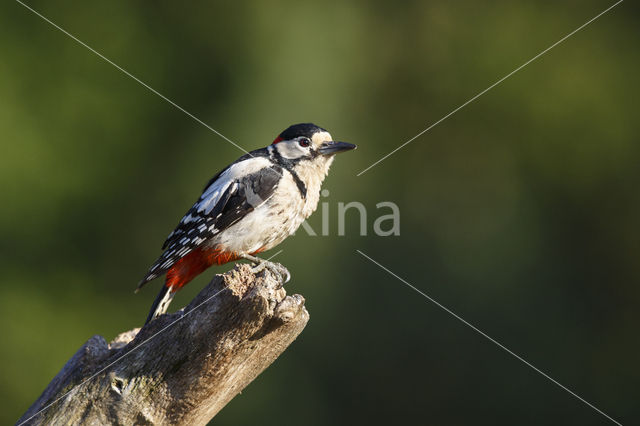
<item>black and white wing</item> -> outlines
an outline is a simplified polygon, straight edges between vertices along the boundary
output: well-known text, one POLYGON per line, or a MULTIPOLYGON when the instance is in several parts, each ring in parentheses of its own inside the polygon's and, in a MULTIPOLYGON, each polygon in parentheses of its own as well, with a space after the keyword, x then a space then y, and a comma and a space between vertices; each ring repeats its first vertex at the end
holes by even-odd
POLYGON ((272 196, 282 175, 282 170, 264 157, 251 157, 245 160, 241 159, 224 170, 211 180, 198 200, 184 216, 174 231, 170 233, 162 247, 165 251, 151 267, 148 273, 139 284, 138 288, 163 274, 181 258, 185 256, 211 238, 233 225, 272 196))

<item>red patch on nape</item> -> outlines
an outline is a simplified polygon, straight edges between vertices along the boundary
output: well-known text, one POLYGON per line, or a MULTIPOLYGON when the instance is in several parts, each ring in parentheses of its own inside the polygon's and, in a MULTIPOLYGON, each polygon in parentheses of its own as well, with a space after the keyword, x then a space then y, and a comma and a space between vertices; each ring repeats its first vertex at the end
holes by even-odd
POLYGON ((277 143, 282 141, 284 139, 280 136, 279 136, 271 143, 273 144, 277 144, 277 143))
POLYGON ((176 292, 202 272, 214 264, 220 265, 235 260, 239 258, 236 253, 223 251, 219 249, 204 249, 198 248, 193 251, 176 262, 167 272, 166 277, 165 286, 169 287, 172 292, 176 292))

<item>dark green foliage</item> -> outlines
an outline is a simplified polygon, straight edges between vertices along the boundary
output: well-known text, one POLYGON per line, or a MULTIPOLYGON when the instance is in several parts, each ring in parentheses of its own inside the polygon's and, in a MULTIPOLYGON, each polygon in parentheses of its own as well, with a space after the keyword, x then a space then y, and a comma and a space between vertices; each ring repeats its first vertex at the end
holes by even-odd
MULTIPOLYGON (((361 249, 624 424, 638 418, 640 293, 640 135, 638 68, 640 60, 637 6, 627 1, 360 177, 357 173, 610 5, 601 1, 559 3, 541 2, 276 2, 33 2, 28 4, 249 151, 267 145, 289 124, 311 121, 329 129, 336 139, 357 143, 360 149, 338 158, 324 186, 329 190, 331 237, 310 237, 302 230, 284 243, 279 258, 293 274, 288 291, 304 294, 312 318, 307 329, 283 356, 219 415, 219 424, 268 425, 275 406, 308 424, 605 424, 604 418, 505 353, 354 252, 361 249), (381 238, 372 234, 376 203, 389 200, 401 208, 401 236, 381 238), (362 201, 367 207, 369 236, 359 238, 356 214, 348 216, 346 237, 337 237, 337 202, 362 201)), ((63 364, 94 333, 110 338, 143 322, 160 280, 134 295, 134 287, 160 253, 161 243, 201 192, 204 182, 243 153, 14 2, 0 5, 0 127, 2 131, 0 235, 1 315, 5 338, 0 353, 0 423, 13 422, 25 411, 63 364)), ((184 307, 216 270, 212 269, 179 293, 171 308, 184 307)), ((309 221, 320 235, 320 210, 309 221)))

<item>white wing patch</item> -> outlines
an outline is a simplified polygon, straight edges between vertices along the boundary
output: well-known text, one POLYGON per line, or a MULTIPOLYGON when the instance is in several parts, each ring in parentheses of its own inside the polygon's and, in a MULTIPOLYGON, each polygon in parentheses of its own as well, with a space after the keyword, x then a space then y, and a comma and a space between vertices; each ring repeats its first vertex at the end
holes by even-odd
POLYGON ((234 164, 228 168, 225 172, 205 190, 196 204, 198 213, 209 214, 217 204, 221 197, 226 191, 233 184, 232 191, 236 189, 237 185, 236 180, 242 177, 255 172, 263 168, 272 166, 270 162, 267 158, 255 157, 234 164))
POLYGON ((223 194, 231 187, 232 193, 237 185, 236 183, 228 180, 218 183, 218 181, 215 182, 210 186, 214 188, 202 196, 200 201, 196 205, 196 209, 198 213, 209 214, 218 203, 223 194))

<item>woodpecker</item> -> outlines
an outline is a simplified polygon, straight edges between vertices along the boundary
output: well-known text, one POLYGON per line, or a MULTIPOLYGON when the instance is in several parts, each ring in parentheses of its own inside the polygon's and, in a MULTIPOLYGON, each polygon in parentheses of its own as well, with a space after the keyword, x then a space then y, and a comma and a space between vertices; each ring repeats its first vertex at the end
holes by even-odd
POLYGON ((146 283, 166 274, 165 283, 153 304, 146 323, 165 313, 176 292, 198 275, 213 265, 220 265, 239 259, 246 259, 256 264, 254 272, 266 268, 281 276, 286 283, 291 276, 285 268, 254 256, 259 253, 273 248, 297 230, 301 223, 316 210, 322 182, 327 175, 335 154, 357 148, 354 144, 334 141, 330 134, 324 129, 311 123, 302 123, 289 126, 268 146, 243 155, 209 180, 199 198, 168 236, 162 247, 164 251, 137 286, 136 293, 146 283))

